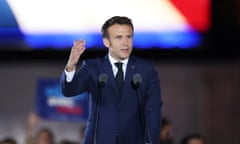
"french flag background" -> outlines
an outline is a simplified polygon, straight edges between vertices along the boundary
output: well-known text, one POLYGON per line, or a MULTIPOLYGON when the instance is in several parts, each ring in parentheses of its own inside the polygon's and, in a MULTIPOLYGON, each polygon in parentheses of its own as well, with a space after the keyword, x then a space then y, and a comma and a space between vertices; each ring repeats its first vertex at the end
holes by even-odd
MULTIPOLYGON (((102 24, 109 18, 115 15, 126 16, 132 19, 135 28, 134 37, 134 45, 136 48, 145 49, 157 48, 166 49, 177 48, 184 49, 197 47, 204 43, 203 35, 209 31, 210 23, 210 8, 211 0, 129 0, 122 0, 118 2, 110 0, 60 0, 37 0, 33 1, 25 0, 2 0, 5 1, 5 7, 8 7, 14 17, 18 25, 18 29, 22 32, 24 40, 31 49, 62 49, 71 48, 73 40, 80 39, 85 39, 87 48, 93 48, 98 49, 104 48, 102 42, 100 29, 102 24), (103 8, 103 4, 108 4, 108 7, 103 8)), ((5 14, 5 20, 8 20, 5 14)))

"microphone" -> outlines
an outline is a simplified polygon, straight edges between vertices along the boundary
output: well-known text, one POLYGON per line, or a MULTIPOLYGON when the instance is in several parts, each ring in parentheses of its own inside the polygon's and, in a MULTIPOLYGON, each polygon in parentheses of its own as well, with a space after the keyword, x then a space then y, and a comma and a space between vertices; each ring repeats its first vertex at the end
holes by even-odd
POLYGON ((100 87, 103 87, 106 83, 108 79, 108 75, 105 73, 101 73, 99 77, 99 83, 100 87))
POLYGON ((133 78, 133 82, 135 86, 139 87, 142 82, 142 78, 140 74, 134 74, 133 78))
POLYGON ((99 83, 99 88, 97 100, 97 106, 96 119, 95 124, 94 139, 94 144, 98 143, 97 142, 97 138, 98 124, 99 114, 101 101, 102 89, 107 82, 108 78, 108 75, 105 73, 101 73, 99 76, 98 83, 99 81, 98 85, 99 83))
MULTIPOLYGON (((145 127, 146 127, 147 131, 147 135, 149 142, 149 143, 148 142, 144 144, 151 144, 152 144, 151 136, 149 128, 147 119, 146 114, 144 108, 144 103, 143 99, 144 97, 141 98, 142 92, 140 86, 142 82, 142 77, 141 75, 137 73, 138 74, 134 74, 133 77, 133 84, 135 85, 136 89, 138 102, 141 114, 141 118, 143 122, 144 126, 145 127), (138 94, 137 88, 139 88, 139 92, 138 94)), ((145 129, 144 127, 143 129, 143 133, 145 133, 145 129)))

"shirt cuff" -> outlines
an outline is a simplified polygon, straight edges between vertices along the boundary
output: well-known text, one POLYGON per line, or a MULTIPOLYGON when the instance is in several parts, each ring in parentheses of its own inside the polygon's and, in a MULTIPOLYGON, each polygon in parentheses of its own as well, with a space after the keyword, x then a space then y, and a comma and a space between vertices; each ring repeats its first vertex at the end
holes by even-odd
POLYGON ((65 70, 66 80, 67 82, 71 82, 74 76, 75 72, 75 70, 74 70, 70 72, 69 72, 65 70))

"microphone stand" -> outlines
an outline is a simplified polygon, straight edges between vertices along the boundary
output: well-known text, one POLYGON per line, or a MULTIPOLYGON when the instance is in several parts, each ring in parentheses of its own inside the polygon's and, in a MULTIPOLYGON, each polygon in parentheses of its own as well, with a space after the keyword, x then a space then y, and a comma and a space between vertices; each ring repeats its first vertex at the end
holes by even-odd
POLYGON ((107 79, 107 75, 105 75, 101 74, 100 77, 100 78, 101 79, 104 77, 106 80, 101 80, 100 79, 99 85, 99 88, 97 102, 97 108, 96 119, 95 124, 94 139, 94 144, 98 143, 97 142, 97 138, 98 124, 99 115, 100 109, 101 100, 102 90, 103 87, 106 82, 107 79))
POLYGON ((102 88, 100 85, 100 88, 98 92, 98 96, 97 107, 96 119, 95 124, 94 139, 94 144, 96 144, 97 135, 98 125, 99 114, 101 101, 101 96, 100 96, 102 93, 102 88))
POLYGON ((143 118, 143 122, 144 128, 142 128, 143 130, 144 136, 145 134, 145 126, 147 130, 147 134, 149 142, 150 143, 145 143, 148 144, 152 144, 151 136, 149 127, 147 119, 146 112, 144 110, 144 104, 142 100, 141 102, 141 94, 142 92, 140 87, 138 83, 137 88, 139 88, 139 92, 137 89, 136 92, 138 97, 136 98, 138 98, 138 102, 140 109, 141 117, 141 121, 143 118))

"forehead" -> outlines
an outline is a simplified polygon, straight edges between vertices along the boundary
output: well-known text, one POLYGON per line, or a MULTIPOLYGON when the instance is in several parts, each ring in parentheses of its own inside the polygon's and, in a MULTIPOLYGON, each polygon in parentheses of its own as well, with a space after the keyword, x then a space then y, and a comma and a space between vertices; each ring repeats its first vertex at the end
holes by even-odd
POLYGON ((128 35, 133 33, 131 26, 126 24, 115 24, 111 26, 108 28, 108 31, 110 35, 113 34, 127 34, 128 35))

